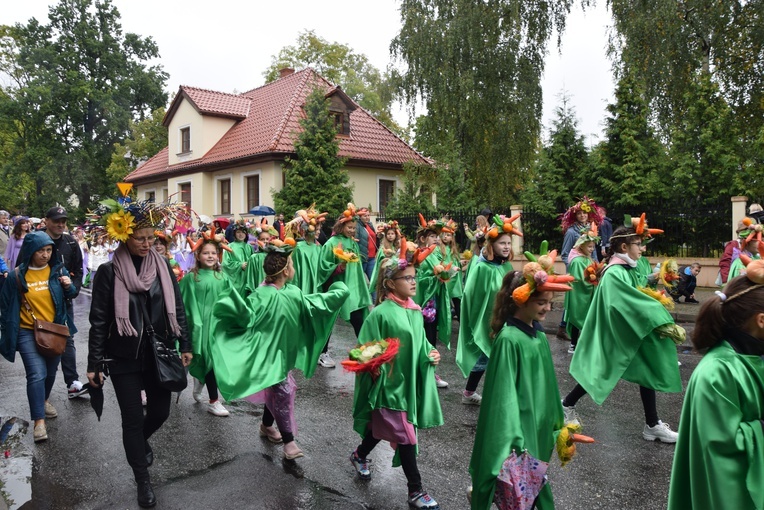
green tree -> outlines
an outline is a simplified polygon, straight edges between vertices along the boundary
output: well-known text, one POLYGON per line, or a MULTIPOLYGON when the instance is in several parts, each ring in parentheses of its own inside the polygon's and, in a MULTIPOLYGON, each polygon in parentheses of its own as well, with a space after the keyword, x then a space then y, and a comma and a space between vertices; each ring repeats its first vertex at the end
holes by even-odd
POLYGON ((615 93, 616 102, 607 106, 609 116, 606 121, 606 139, 593 150, 592 159, 594 170, 591 174, 594 178, 588 184, 592 190, 591 196, 601 199, 606 206, 636 206, 658 197, 666 197, 671 190, 662 179, 666 172, 666 156, 664 148, 654 133, 648 122, 649 110, 644 98, 644 89, 641 83, 628 72, 618 83, 615 93))
POLYGON ((570 97, 564 92, 560 95, 561 103, 555 110, 555 115, 549 135, 549 141, 540 151, 531 173, 531 177, 522 192, 522 203, 530 205, 540 214, 551 220, 556 218, 562 211, 578 197, 592 194, 585 186, 590 172, 588 154, 584 137, 579 130, 574 108, 570 106, 570 97))
POLYGON ((549 39, 554 29, 561 29, 573 0, 542 2, 527 0, 403 0, 401 7, 402 27, 390 47, 394 55, 405 67, 400 76, 400 93, 412 109, 421 99, 431 120, 425 126, 436 138, 455 141, 459 157, 467 169, 471 186, 482 193, 490 206, 516 200, 522 175, 532 164, 539 137, 542 96, 540 82, 549 39))
POLYGON ((740 141, 736 124, 732 117, 732 112, 721 95, 717 86, 711 80, 709 75, 701 74, 694 79, 691 87, 686 94, 685 103, 688 107, 677 120, 677 125, 672 135, 672 143, 670 152, 673 171, 674 189, 681 191, 683 197, 715 202, 722 195, 738 195, 746 190, 746 177, 741 170, 739 155, 739 145, 740 141))
POLYGON ((355 53, 349 46, 335 42, 330 42, 319 36, 312 29, 299 33, 296 45, 283 47, 277 56, 272 56, 272 63, 264 74, 267 84, 278 79, 280 70, 288 67, 298 69, 311 67, 329 81, 339 86, 362 107, 387 126, 397 132, 402 130, 392 118, 391 105, 394 99, 394 89, 387 74, 380 71, 370 63, 366 55, 355 53))
POLYGON ((326 91, 317 86, 307 98, 304 107, 305 117, 299 121, 302 129, 295 143, 295 157, 287 157, 285 161, 286 182, 283 188, 273 194, 277 211, 294 211, 305 208, 311 202, 315 202, 320 209, 329 212, 329 218, 337 218, 352 199, 352 187, 347 185, 349 178, 347 171, 343 169, 346 159, 338 157, 339 143, 336 137, 337 130, 329 114, 328 103, 324 96, 326 91))
MULTIPOLYGON (((404 164, 404 173, 402 186, 396 189, 385 209, 385 219, 392 220, 421 213, 428 219, 436 210, 432 202, 432 196, 435 190, 435 183, 437 172, 433 167, 422 165, 416 165, 411 162, 404 164)), ((411 238, 415 231, 403 232, 411 238)))
POLYGON ((167 110, 163 107, 155 110, 147 117, 139 121, 130 121, 130 135, 121 143, 115 144, 110 164, 106 171, 108 182, 112 185, 123 180, 125 176, 134 170, 142 163, 146 161, 167 146, 168 137, 167 128, 161 123, 167 110))
POLYGON ((159 65, 150 67, 147 62, 159 56, 157 46, 151 38, 143 38, 131 33, 123 34, 119 13, 110 0, 63 0, 49 9, 48 24, 44 25, 32 18, 27 24, 1 28, 4 42, 0 50, 0 69, 14 80, 5 90, 12 101, 3 103, 2 115, 7 115, 15 123, 18 134, 11 160, 3 162, 4 173, 29 175, 34 181, 34 203, 30 204, 30 212, 41 213, 56 202, 79 206, 81 212, 102 196, 114 194, 106 175, 115 143, 121 142, 128 133, 131 120, 143 118, 148 112, 165 104, 167 97, 163 89, 167 76, 159 65))
POLYGON ((720 87, 720 93, 730 107, 746 149, 764 124, 764 75, 760 65, 764 57, 764 0, 726 0, 720 1, 698 0, 608 0, 613 16, 615 29, 611 38, 611 53, 617 68, 630 68, 645 83, 647 102, 656 111, 663 136, 667 135, 681 123, 680 117, 687 109, 688 92, 691 88, 697 74, 709 74, 720 87))

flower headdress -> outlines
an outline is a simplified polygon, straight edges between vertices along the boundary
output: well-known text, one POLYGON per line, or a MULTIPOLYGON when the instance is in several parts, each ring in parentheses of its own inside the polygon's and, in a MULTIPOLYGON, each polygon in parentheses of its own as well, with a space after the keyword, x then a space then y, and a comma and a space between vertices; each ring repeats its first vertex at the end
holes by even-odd
POLYGON ((580 211, 585 211, 588 215, 588 221, 598 225, 602 222, 603 214, 600 207, 591 199, 585 196, 572 206, 564 213, 560 217, 562 224, 562 228, 563 232, 576 223, 576 214, 580 211))
POLYGON ((521 214, 520 213, 508 218, 502 215, 494 214, 493 221, 493 225, 489 225, 485 232, 485 234, 487 241, 492 242, 499 238, 499 234, 504 233, 511 235, 517 235, 522 237, 523 235, 519 230, 514 227, 513 222, 520 218, 521 214))
POLYGON ((273 236, 278 237, 279 235, 276 229, 269 225, 266 219, 262 218, 260 223, 255 226, 254 230, 256 235, 258 235, 263 232, 267 232, 273 236))
POLYGON ((215 234, 211 229, 202 233, 196 241, 189 241, 189 244, 193 253, 197 253, 205 244, 214 244, 218 252, 218 258, 222 264, 223 250, 230 252, 233 250, 229 247, 224 235, 225 234, 215 234))
POLYGON ((399 238, 401 235, 399 228, 398 220, 391 220, 385 223, 379 223, 376 228, 378 234, 384 235, 390 230, 395 230, 399 238))
POLYGON ((129 183, 117 183, 122 195, 116 199, 108 199, 101 201, 99 206, 96 210, 87 214, 89 222, 98 223, 106 227, 106 231, 111 238, 122 242, 126 241, 135 230, 146 228, 154 228, 161 225, 170 225, 181 215, 186 213, 185 205, 181 203, 169 204, 157 204, 152 201, 140 201, 134 202, 128 195, 133 185, 129 183))
POLYGON ((306 209, 297 210, 295 217, 291 221, 287 222, 284 229, 286 238, 294 238, 299 237, 304 238, 307 233, 315 233, 325 220, 328 212, 318 213, 315 207, 315 203, 306 209))
POLYGON ((580 237, 576 241, 573 248, 577 248, 582 245, 588 242, 592 242, 596 243, 600 242, 600 237, 598 234, 598 229, 596 223, 591 223, 589 228, 582 228, 580 237))
POLYGON ((238 231, 240 231, 244 232, 248 234, 250 233, 250 227, 249 223, 242 219, 238 219, 240 220, 235 221, 232 227, 232 231, 234 234, 238 231))
POLYGON ((357 210, 355 204, 348 202, 347 207, 340 216, 338 220, 341 224, 343 224, 349 221, 353 221, 357 219, 357 210))
POLYGON ((530 262, 523 267, 522 273, 526 282, 514 290, 512 296, 515 303, 519 305, 526 303, 530 297, 535 292, 564 292, 572 290, 570 286, 565 284, 574 281, 574 277, 567 275, 556 275, 554 272, 554 263, 557 253, 556 249, 548 252, 548 245, 547 241, 543 241, 540 248, 540 254, 538 258, 526 250, 525 256, 530 262))

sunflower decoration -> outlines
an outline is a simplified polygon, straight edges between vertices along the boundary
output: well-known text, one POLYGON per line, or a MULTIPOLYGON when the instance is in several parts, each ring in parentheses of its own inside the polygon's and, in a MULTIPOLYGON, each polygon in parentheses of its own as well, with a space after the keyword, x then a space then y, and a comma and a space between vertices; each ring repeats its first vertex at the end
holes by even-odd
POLYGON ((666 294, 665 290, 658 291, 647 287, 638 287, 638 290, 659 302, 666 310, 670 311, 674 309, 674 301, 671 297, 666 294))
POLYGON ((584 196, 574 205, 567 209, 565 213, 561 214, 560 217, 563 232, 566 232, 568 228, 576 224, 577 220, 576 216, 579 211, 585 212, 588 216, 587 222, 596 224, 597 225, 601 224, 604 216, 601 208, 597 205, 595 201, 586 196, 584 196))
POLYGON ((187 214, 188 210, 183 203, 167 204, 157 204, 152 201, 135 201, 129 196, 132 186, 128 183, 118 183, 121 194, 117 199, 106 199, 101 201, 96 211, 89 211, 86 216, 89 224, 99 224, 105 227, 106 233, 113 239, 124 243, 134 231, 143 228, 163 226, 167 226, 177 221, 183 214, 187 214))
POLYGON ((338 243, 338 244, 333 251, 336 257, 343 263, 356 263, 361 261, 357 254, 351 251, 345 251, 342 243, 338 243))
POLYGON ((660 265, 659 280, 666 288, 672 288, 676 286, 676 283, 680 278, 678 262, 674 259, 667 259, 660 265))

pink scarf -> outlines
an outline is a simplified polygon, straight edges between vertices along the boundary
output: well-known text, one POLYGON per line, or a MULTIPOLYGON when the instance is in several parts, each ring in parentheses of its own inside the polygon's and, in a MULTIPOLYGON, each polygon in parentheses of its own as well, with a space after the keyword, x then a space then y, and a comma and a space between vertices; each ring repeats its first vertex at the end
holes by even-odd
POLYGON ((158 275, 162 291, 166 310, 172 331, 176 336, 181 334, 180 327, 177 321, 175 295, 169 271, 165 270, 166 262, 153 248, 141 263, 140 274, 137 274, 127 246, 122 242, 114 253, 113 261, 114 275, 114 306, 118 332, 120 336, 139 336, 129 319, 129 294, 147 292, 158 275))
POLYGON ((389 299, 405 309, 410 309, 414 310, 421 311, 421 307, 414 302, 411 298, 407 298, 405 301, 401 299, 396 296, 391 292, 389 292, 386 297, 386 299, 389 299))

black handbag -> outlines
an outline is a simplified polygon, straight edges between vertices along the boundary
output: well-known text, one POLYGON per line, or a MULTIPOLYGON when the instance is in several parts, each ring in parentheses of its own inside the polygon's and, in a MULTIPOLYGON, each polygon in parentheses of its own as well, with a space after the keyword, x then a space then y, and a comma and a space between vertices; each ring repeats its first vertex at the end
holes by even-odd
POLYGON ((172 392, 182 392, 187 386, 187 375, 181 359, 176 349, 167 346, 161 338, 156 335, 147 311, 148 304, 143 307, 144 323, 144 331, 147 335, 154 361, 155 372, 159 385, 163 388, 172 392))

